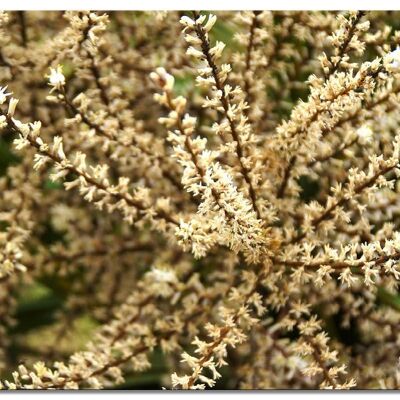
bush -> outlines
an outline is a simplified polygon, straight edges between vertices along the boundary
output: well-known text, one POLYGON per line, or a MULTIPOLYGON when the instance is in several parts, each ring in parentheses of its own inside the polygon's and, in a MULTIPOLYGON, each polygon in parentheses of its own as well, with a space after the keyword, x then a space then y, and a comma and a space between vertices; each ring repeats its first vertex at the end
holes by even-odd
POLYGON ((250 12, 211 12, 148 12, 13 12, 0 14, 0 125, 2 132, 0 147, 1 228, 0 237, 0 387, 4 389, 155 388, 203 389, 208 387, 257 389, 278 388, 399 388, 399 355, 400 300, 398 293, 400 248, 398 187, 400 146, 398 105, 400 101, 399 12, 250 12))

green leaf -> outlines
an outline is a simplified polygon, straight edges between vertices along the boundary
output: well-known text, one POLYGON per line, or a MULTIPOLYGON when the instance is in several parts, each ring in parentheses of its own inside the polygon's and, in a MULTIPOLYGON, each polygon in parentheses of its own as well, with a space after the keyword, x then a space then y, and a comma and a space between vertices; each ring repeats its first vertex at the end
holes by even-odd
POLYGON ((381 287, 379 288, 378 289, 378 293, 377 297, 379 302, 383 304, 387 305, 399 311, 400 311, 400 296, 396 294, 393 294, 381 287))

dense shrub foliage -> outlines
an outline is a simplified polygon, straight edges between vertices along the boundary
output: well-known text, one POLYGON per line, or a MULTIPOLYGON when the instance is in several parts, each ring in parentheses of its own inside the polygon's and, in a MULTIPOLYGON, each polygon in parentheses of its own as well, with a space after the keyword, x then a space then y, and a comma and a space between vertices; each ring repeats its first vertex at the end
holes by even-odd
POLYGON ((257 389, 278 388, 398 388, 400 384, 399 356, 400 300, 398 293, 400 249, 399 156, 400 47, 399 13, 383 12, 193 12, 1 12, 0 16, 0 389, 154 388, 201 389, 212 387, 257 389))

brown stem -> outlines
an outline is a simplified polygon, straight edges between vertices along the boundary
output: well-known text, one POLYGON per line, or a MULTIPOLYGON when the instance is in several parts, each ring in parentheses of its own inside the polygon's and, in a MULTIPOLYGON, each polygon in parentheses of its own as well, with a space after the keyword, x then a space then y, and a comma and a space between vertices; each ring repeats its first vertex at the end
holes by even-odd
MULTIPOLYGON (((201 47, 208 64, 211 69, 217 90, 221 91, 222 95, 220 100, 223 108, 225 116, 228 120, 232 137, 236 144, 237 157, 241 169, 241 173, 248 187, 249 194, 253 208, 256 213, 258 219, 261 219, 261 214, 257 204, 257 197, 249 174, 250 170, 243 164, 244 152, 240 138, 240 136, 237 131, 236 126, 233 120, 229 115, 229 111, 230 105, 226 95, 224 86, 220 80, 217 67, 210 52, 210 44, 206 34, 202 26, 196 23, 195 28, 196 34, 201 41, 202 42, 201 47)), ((196 21, 199 15, 195 10, 193 13, 196 21)))

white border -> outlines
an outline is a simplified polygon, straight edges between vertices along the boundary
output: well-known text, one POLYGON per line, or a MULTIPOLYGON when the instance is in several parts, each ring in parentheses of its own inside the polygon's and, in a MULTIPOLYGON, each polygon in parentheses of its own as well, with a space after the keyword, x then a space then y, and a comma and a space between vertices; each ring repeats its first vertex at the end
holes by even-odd
POLYGON ((136 0, 36 0, 14 0, 10 1, 2 0, 0 3, 0 8, 7 10, 52 10, 56 9, 61 10, 67 9, 72 10, 92 9, 93 10, 189 10, 193 9, 212 10, 231 10, 254 9, 283 10, 345 10, 349 9, 372 10, 400 10, 400 2, 397 0, 323 0, 301 0, 303 1, 287 0, 272 1, 264 0, 151 0, 140 1, 136 0))
MULTIPOLYGON (((1 0, 0 8, 4 10, 77 10, 85 9, 98 10, 189 10, 193 9, 212 10, 232 10, 257 9, 280 10, 344 10, 348 9, 373 10, 400 10, 400 1, 390 0, 331 0, 327 1, 307 0, 298 1, 288 0, 271 1, 261 0, 171 0, 148 0, 142 1, 112 0, 57 0, 57 2, 48 0, 15 0, 9 1, 1 0)), ((235 398, 260 397, 267 400, 284 399, 309 400, 310 397, 316 399, 323 395, 328 399, 340 398, 340 400, 360 397, 377 398, 381 396, 398 398, 400 393, 384 391, 377 392, 355 391, 350 392, 294 391, 266 391, 250 392, 246 391, 194 392, 161 391, 157 392, 113 391, 81 392, 34 392, 30 391, 24 392, 9 392, 5 391, 0 393, 1 398, 24 399, 29 395, 29 400, 34 399, 40 400, 73 395, 74 399, 104 399, 129 396, 133 400, 138 398, 155 399, 177 396, 179 400, 201 396, 206 396, 208 400, 218 400, 234 396, 235 398)))

